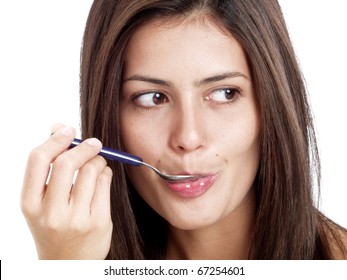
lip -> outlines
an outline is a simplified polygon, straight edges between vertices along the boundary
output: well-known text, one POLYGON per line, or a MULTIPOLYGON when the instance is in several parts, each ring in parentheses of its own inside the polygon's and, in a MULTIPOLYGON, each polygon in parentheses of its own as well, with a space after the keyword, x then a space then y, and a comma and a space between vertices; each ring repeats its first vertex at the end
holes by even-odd
POLYGON ((170 190, 174 191, 176 193, 180 196, 188 198, 191 198, 199 196, 206 192, 213 184, 216 180, 217 174, 207 174, 209 175, 204 175, 200 178, 196 180, 186 181, 188 182, 179 183, 167 182, 166 184, 170 190))

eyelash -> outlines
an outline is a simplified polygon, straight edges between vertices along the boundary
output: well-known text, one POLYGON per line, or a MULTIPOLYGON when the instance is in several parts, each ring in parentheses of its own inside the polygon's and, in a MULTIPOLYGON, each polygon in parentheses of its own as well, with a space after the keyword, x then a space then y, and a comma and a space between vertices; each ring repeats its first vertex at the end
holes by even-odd
MULTIPOLYGON (((168 102, 168 98, 166 94, 162 92, 158 91, 147 91, 149 92, 144 92, 136 94, 135 94, 131 97, 131 101, 135 104, 136 107, 147 110, 158 109, 163 104, 167 102, 168 102), (154 98, 154 95, 159 94, 164 97, 165 100, 161 103, 156 105, 150 106, 146 106, 142 105, 138 102, 139 98, 147 95, 151 95, 152 93, 154 98)), ((226 87, 222 88, 218 88, 211 91, 210 92, 205 98, 204 96, 204 100, 213 102, 218 105, 231 105, 231 103, 236 103, 239 99, 240 95, 242 95, 242 91, 239 88, 235 87, 226 87), (211 95, 212 95, 219 91, 230 91, 232 92, 232 96, 230 100, 224 101, 216 101, 212 100, 211 95)))
POLYGON ((159 91, 149 91, 147 92, 139 93, 132 96, 131 100, 135 105, 136 107, 147 110, 157 109, 159 108, 161 104, 152 106, 144 106, 140 104, 139 105, 138 99, 143 96, 151 94, 159 94, 163 96, 164 96, 165 100, 163 103, 167 102, 168 98, 165 94, 159 91))
POLYGON ((209 101, 211 101, 217 104, 223 105, 224 104, 228 104, 235 103, 240 98, 237 98, 241 95, 241 91, 239 88, 235 87, 227 87, 223 88, 219 88, 212 91, 208 95, 205 99, 209 101), (226 101, 221 101, 211 100, 211 95, 219 91, 224 91, 224 94, 228 91, 232 93, 231 99, 230 99, 226 101))

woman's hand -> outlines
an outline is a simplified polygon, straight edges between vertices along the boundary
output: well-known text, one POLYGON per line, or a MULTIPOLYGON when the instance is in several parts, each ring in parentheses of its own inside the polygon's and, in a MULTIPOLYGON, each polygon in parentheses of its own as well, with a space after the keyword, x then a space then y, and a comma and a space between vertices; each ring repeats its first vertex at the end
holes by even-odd
POLYGON ((97 155, 102 147, 101 142, 94 138, 88 139, 73 149, 67 150, 75 135, 75 129, 59 125, 55 127, 53 135, 44 143, 32 151, 28 159, 21 199, 21 207, 35 241, 38 253, 39 259, 104 259, 109 251, 113 226, 110 213, 110 186, 113 172, 106 165, 105 159, 97 155), (73 182, 76 171, 78 171, 74 183, 73 182))

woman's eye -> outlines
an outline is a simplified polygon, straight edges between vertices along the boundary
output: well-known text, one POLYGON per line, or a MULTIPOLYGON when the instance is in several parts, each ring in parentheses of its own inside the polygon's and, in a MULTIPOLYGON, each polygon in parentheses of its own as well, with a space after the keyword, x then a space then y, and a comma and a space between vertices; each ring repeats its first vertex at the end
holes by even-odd
POLYGON ((213 91, 213 92, 208 95, 207 99, 210 100, 214 101, 218 103, 228 103, 234 101, 234 100, 236 96, 239 92, 239 90, 235 88, 221 88, 223 89, 218 89, 213 91))
POLYGON ((151 92, 147 93, 141 94, 134 98, 134 101, 139 105, 143 107, 152 107, 160 105, 166 102, 167 102, 167 97, 163 94, 159 92, 151 92))

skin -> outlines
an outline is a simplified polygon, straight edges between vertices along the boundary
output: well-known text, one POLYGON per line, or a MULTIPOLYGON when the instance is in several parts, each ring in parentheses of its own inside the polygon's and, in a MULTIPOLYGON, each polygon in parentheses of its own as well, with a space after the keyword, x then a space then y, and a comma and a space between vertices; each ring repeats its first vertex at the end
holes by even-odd
POLYGON ((52 128, 53 135, 44 143, 33 150, 29 155, 24 181, 21 199, 21 207, 35 241, 39 259, 104 259, 109 250, 113 225, 110 214, 110 184, 112 176, 112 170, 106 166, 106 162, 102 157, 97 156, 102 146, 100 141, 94 138, 88 139, 74 149, 67 150, 75 135, 74 128, 56 125, 52 128), (78 174, 72 187, 74 173, 78 170, 78 174), (50 168, 52 172, 47 183, 50 168))
POLYGON ((215 176, 215 181, 207 191, 194 197, 184 197, 171 190, 155 173, 146 168, 128 167, 128 173, 136 189, 149 205, 169 222, 170 228, 168 250, 168 259, 214 259, 247 258, 250 244, 255 204, 255 194, 252 186, 259 164, 259 115, 249 70, 244 52, 239 44, 230 34, 207 17, 198 18, 191 20, 183 20, 175 17, 168 21, 154 21, 138 29, 131 39, 126 53, 121 102, 121 133, 126 151, 142 157, 144 161, 169 174, 189 173, 208 174, 215 176))

